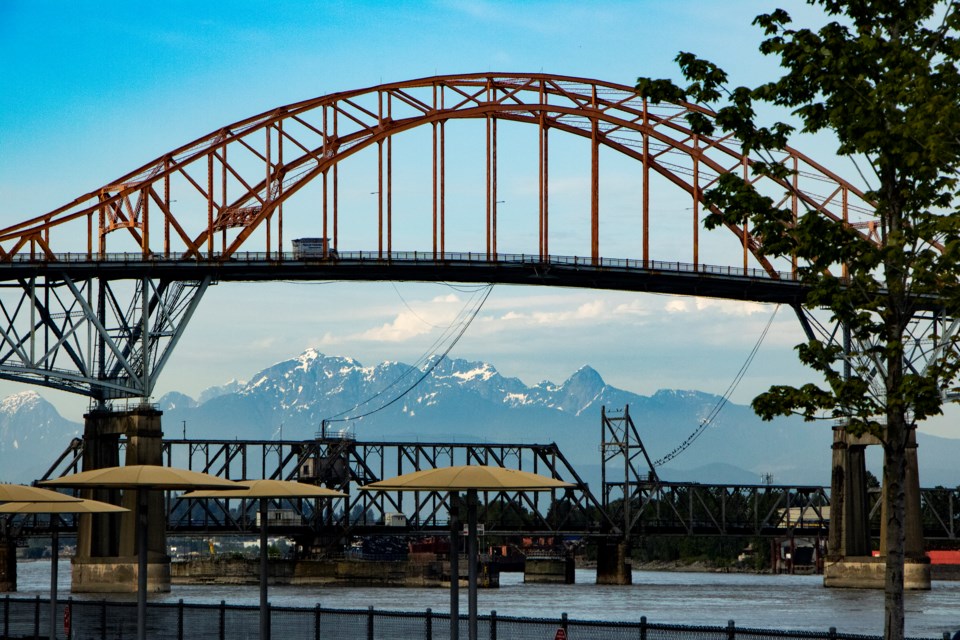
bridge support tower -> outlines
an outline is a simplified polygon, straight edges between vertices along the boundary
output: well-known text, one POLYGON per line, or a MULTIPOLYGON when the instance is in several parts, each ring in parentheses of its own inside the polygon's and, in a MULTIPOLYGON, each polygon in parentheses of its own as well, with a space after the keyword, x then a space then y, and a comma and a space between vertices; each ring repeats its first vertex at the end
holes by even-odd
MULTIPOLYGON (((831 509, 826 562, 824 566, 824 583, 825 587, 884 588, 886 547, 885 536, 886 513, 882 513, 879 556, 873 556, 870 533, 870 510, 867 493, 867 480, 865 460, 865 447, 880 444, 878 439, 870 435, 854 436, 848 433, 843 425, 834 426, 833 463, 831 486, 831 509)), ((904 584, 906 589, 926 590, 931 588, 930 565, 924 554, 915 428, 911 432, 907 460, 907 475, 905 487, 905 559, 904 584)))
POLYGON ((601 408, 602 506, 614 522, 619 521, 622 537, 599 542, 597 553, 597 584, 624 585, 632 584, 632 568, 630 563, 631 535, 653 492, 660 483, 654 465, 647 452, 629 412, 629 404, 621 410, 607 411, 605 406, 601 408))
POLYGON ((630 555, 630 546, 628 542, 623 540, 602 540, 598 542, 597 553, 597 568, 596 583, 608 585, 632 585, 632 566, 629 561, 630 555))
MULTIPOLYGON (((137 490, 90 489, 82 491, 82 496, 122 505, 130 511, 119 514, 82 515, 78 524, 77 552, 72 565, 72 591, 77 592, 136 592, 138 557, 136 529, 137 490)), ((150 405, 142 405, 132 409, 120 411, 97 409, 85 414, 83 470, 89 470, 118 465, 120 460, 120 438, 125 437, 125 465, 162 464, 162 449, 161 412, 150 405)), ((162 491, 151 491, 148 500, 148 590, 152 592, 168 592, 170 588, 170 562, 166 552, 165 512, 162 491)))

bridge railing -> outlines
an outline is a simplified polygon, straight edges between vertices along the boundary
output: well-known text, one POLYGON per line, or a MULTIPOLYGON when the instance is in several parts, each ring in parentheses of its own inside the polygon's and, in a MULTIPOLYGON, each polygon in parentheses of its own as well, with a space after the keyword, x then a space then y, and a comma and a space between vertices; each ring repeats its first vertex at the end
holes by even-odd
POLYGON ((138 252, 95 253, 77 252, 46 254, 13 254, 0 261, 0 268, 6 265, 47 264, 53 263, 76 264, 218 264, 252 264, 275 263, 314 265, 320 263, 326 264, 387 263, 439 264, 508 265, 543 265, 636 271, 669 272, 771 280, 798 281, 795 273, 782 271, 770 272, 764 269, 671 261, 600 257, 595 260, 589 257, 553 255, 543 257, 533 254, 470 252, 396 251, 389 252, 373 251, 332 251, 327 255, 306 256, 288 252, 238 252, 225 256, 218 252, 206 253, 184 257, 180 255, 145 254, 138 252))

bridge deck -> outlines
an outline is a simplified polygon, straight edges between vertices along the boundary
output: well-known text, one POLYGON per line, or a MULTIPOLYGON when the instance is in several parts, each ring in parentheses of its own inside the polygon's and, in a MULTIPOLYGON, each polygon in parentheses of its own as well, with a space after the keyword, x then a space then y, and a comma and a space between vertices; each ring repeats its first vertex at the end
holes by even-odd
POLYGON ((212 276, 215 281, 344 280, 379 281, 383 280, 446 281, 576 287, 703 296, 776 303, 799 304, 804 299, 805 289, 790 273, 691 263, 611 258, 592 259, 574 256, 549 256, 545 258, 525 254, 448 253, 436 255, 430 252, 341 252, 335 258, 297 259, 293 254, 239 253, 225 259, 217 256, 199 259, 155 256, 145 257, 136 253, 121 253, 92 256, 78 253, 56 254, 53 258, 35 259, 19 255, 0 263, 0 282, 38 276, 55 277, 62 272, 76 280, 89 278, 124 279, 147 277, 187 281, 212 276))

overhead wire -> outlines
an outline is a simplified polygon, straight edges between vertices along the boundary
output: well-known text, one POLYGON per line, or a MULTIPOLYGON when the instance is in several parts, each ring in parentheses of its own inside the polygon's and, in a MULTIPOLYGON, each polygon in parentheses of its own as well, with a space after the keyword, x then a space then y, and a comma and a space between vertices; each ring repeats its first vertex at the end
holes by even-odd
POLYGON ((397 288, 395 283, 392 280, 390 283, 398 297, 410 313, 421 322, 426 325, 435 328, 443 328, 442 326, 431 323, 422 317, 410 306, 397 288))
POLYGON ((428 376, 440 363, 462 336, 482 307, 493 287, 489 285, 484 296, 471 308, 469 301, 454 320, 434 342, 428 350, 412 365, 402 374, 381 390, 350 408, 337 414, 325 420, 325 422, 344 422, 362 418, 377 412, 391 405, 407 394, 428 376), (339 417, 354 411, 378 398, 394 387, 412 373, 421 371, 421 366, 428 365, 419 378, 405 390, 391 400, 375 409, 365 413, 345 418, 339 417), (446 340, 449 333, 459 326, 459 330, 441 355, 437 357, 436 348, 446 340))
POLYGON ((767 322, 757 341, 741 367, 724 393, 706 417, 701 420, 697 428, 679 445, 670 452, 652 463, 653 467, 658 467, 672 460, 689 448, 715 420, 721 411, 725 407, 734 391, 742 380, 759 350, 772 325, 780 306, 777 305, 767 322))
POLYGON ((479 313, 493 289, 494 285, 490 284, 477 289, 452 322, 414 364, 382 389, 348 409, 322 420, 322 424, 337 422, 346 422, 361 419, 383 410, 397 402, 415 388, 434 371, 459 341, 479 313), (416 370, 422 374, 410 385, 387 402, 367 412, 343 417, 374 401, 396 386, 416 370), (450 340, 443 352, 438 355, 436 350, 446 339, 450 340), (481 291, 483 295, 478 297, 481 291))

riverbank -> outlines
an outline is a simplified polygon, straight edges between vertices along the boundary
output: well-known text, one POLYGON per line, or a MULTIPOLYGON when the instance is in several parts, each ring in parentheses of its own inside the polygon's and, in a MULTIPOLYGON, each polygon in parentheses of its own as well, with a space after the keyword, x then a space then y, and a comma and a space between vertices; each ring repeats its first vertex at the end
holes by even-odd
MULTIPOLYGON (((768 569, 764 570, 757 570, 745 565, 727 565, 723 566, 700 559, 695 560, 651 561, 642 562, 635 560, 629 561, 633 571, 641 571, 691 573, 727 573, 765 575, 773 573, 768 569)), ((578 560, 576 568, 591 571, 596 571, 596 562, 578 560)))
MULTIPOLYGON (((353 559, 303 560, 274 558, 268 564, 268 584, 275 585, 349 587, 441 587, 450 585, 450 569, 448 561, 437 559, 431 553, 429 558, 399 561, 365 561, 353 559)), ((173 561, 170 565, 171 585, 257 585, 260 581, 260 564, 258 559, 220 556, 210 558, 173 561)), ((499 573, 482 571, 478 577, 478 585, 486 588, 499 586, 499 573)), ((466 586, 466 576, 460 576, 460 583, 466 586)))
POLYGON ((731 573, 763 575, 773 573, 769 570, 757 570, 741 565, 733 565, 721 566, 702 560, 687 561, 677 560, 675 561, 661 561, 633 562, 632 566, 634 571, 658 571, 692 573, 731 573))

